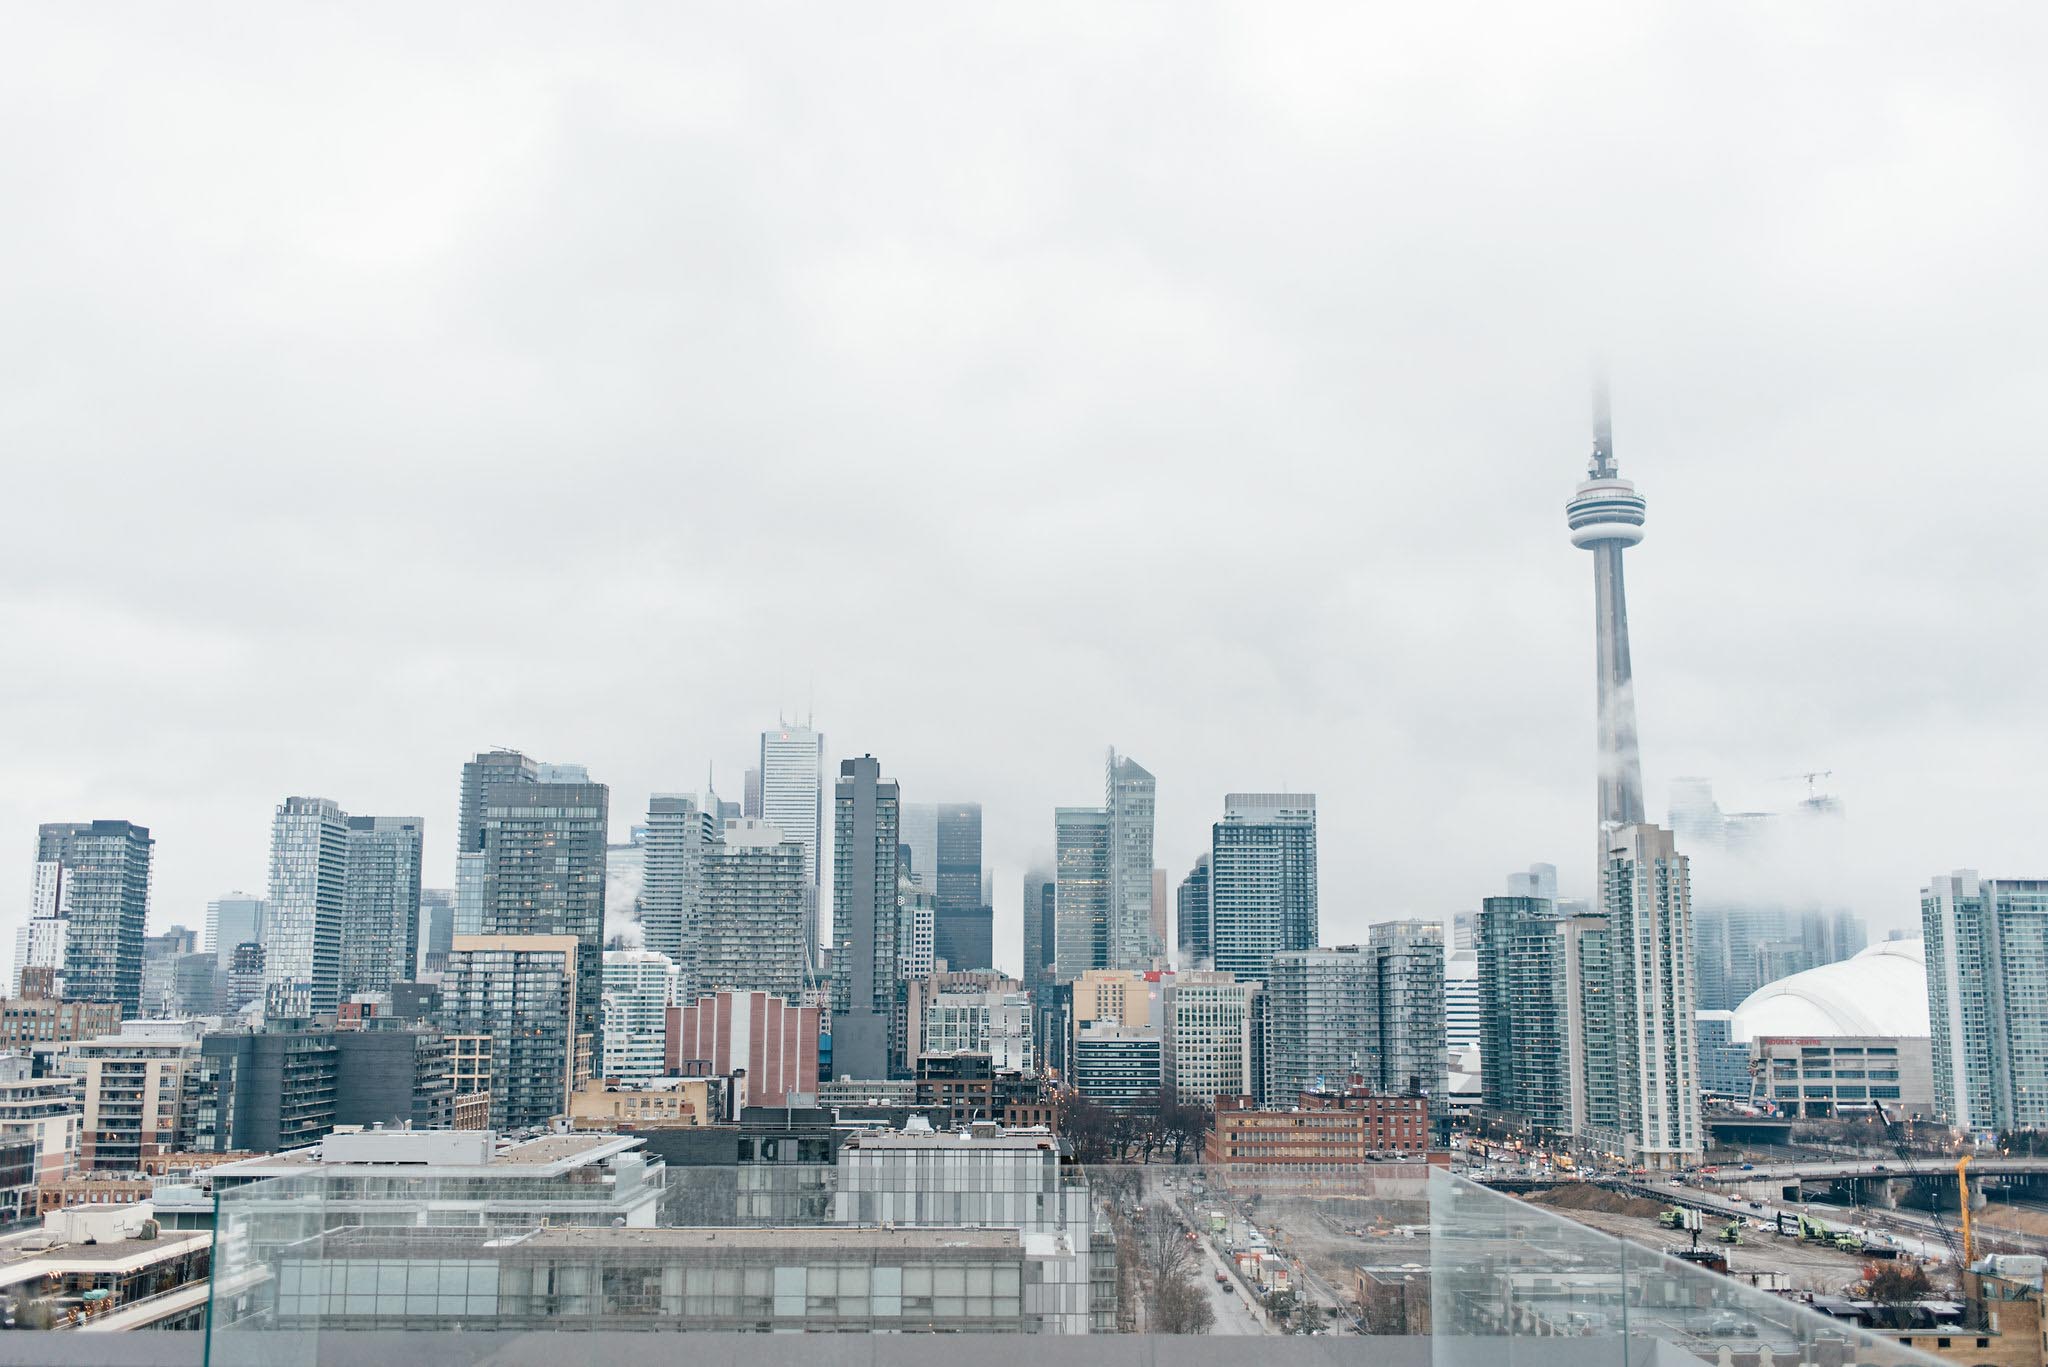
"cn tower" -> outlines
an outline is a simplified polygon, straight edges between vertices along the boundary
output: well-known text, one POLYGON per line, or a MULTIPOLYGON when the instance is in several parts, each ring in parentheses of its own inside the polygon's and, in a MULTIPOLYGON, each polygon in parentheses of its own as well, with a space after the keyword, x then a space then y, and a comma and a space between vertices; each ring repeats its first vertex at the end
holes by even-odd
POLYGON ((1623 550, 1642 540, 1646 504, 1631 482, 1619 477, 1614 459, 1607 392, 1603 384, 1595 391, 1594 442, 1588 475, 1566 507, 1572 543, 1593 553, 1595 576, 1599 761, 1598 808, 1602 831, 1645 821, 1624 585, 1623 550))

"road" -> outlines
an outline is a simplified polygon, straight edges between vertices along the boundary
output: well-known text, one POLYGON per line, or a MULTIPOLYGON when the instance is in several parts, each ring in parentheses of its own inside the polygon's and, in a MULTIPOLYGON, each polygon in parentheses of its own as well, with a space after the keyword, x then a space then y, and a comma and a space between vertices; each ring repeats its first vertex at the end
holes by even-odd
POLYGON ((1207 1256, 1191 1273, 1208 1293, 1215 1318, 1211 1335, 1236 1335, 1249 1336, 1278 1333, 1267 1321, 1263 1310, 1252 1304, 1239 1281, 1229 1273, 1214 1249, 1205 1239, 1199 1245, 1207 1256), (1220 1272, 1227 1281, 1221 1284, 1215 1279, 1220 1272))
MULTIPOLYGON (((1859 1233, 1880 1232, 1910 1255, 1942 1261, 1954 1256, 1949 1243, 1941 1238, 1941 1229, 1932 1218, 1915 1212, 1867 1207, 1842 1207, 1819 1203, 1767 1203, 1762 1211, 1750 1207, 1746 1201, 1706 1191, 1696 1186, 1663 1179, 1635 1184, 1675 1203, 1689 1205, 1720 1214, 1770 1221, 1775 1210, 1805 1214, 1835 1228, 1856 1229, 1859 1233)), ((1999 1232, 2000 1240, 2024 1241, 2028 1236, 1999 1232)), ((1946 1221, 1951 1240, 1955 1238, 1955 1219, 1951 1217, 1946 1221)))
POLYGON ((1190 1273, 1209 1296, 1214 1318, 1211 1335, 1263 1335, 1279 1333, 1264 1309, 1257 1304, 1210 1237, 1195 1223, 1198 1214, 1173 1192, 1153 1191, 1147 1198, 1151 1204, 1162 1206, 1184 1225, 1199 1232, 1195 1245, 1201 1252, 1190 1273), (1222 1283, 1217 1280, 1219 1273, 1226 1279, 1222 1283))

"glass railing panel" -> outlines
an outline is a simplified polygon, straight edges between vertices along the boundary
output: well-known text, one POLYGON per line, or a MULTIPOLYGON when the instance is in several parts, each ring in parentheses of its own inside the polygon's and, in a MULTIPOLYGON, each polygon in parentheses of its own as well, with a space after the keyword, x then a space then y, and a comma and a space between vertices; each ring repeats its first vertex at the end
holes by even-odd
POLYGON ((1646 1363, 1704 1361, 1723 1367, 1927 1363, 1919 1354, 1731 1278, 1619 1239, 1417 1161, 1326 1167, 1149 1163, 1076 1166, 1048 1147, 1043 1158, 994 1160, 966 1139, 934 1158, 884 1154, 839 1162, 639 1167, 559 1176, 354 1174, 279 1178, 221 1190, 215 1201, 217 1243, 206 1360, 218 1367, 312 1367, 363 1360, 374 1335, 511 1336, 658 1332, 1123 1336, 1120 1363, 1199 1367, 1203 1354, 1243 1351, 1202 1339, 1289 1339, 1271 1350, 1306 1362, 1355 1357, 1381 1367, 1646 1363))
POLYGON ((1734 1367, 1788 1363, 1926 1365, 1938 1360, 1847 1320, 1829 1318, 1794 1300, 1726 1273, 1726 1255, 1713 1238, 1675 1224, 1665 1247, 1650 1247, 1589 1228, 1537 1203, 1493 1191, 1444 1170, 1431 1173, 1432 1359, 1443 1367, 1495 1362, 1549 1362, 1568 1352, 1573 1359, 1631 1364, 1694 1359, 1734 1367))

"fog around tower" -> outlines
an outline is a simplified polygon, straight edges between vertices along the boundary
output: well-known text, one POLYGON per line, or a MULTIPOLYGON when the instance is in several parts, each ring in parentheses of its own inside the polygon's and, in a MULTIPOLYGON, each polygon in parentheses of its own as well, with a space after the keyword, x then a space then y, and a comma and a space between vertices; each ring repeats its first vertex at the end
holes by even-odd
POLYGON ((1925 877, 1963 864, 2014 878, 2044 876, 2048 564, 2034 527, 2048 491, 2037 413, 2047 378, 2048 91, 2035 70, 2048 16, 1907 7, 1497 10, 1483 18, 1330 6, 579 11, 505 5, 490 10, 22 8, 0 61, 0 153, 12 190, 0 226, 0 434, 13 513, 1 542, 0 945, 23 913, 37 821, 128 817, 157 838, 152 923, 200 925, 209 896, 264 885, 272 807, 293 793, 426 818, 428 883, 451 886, 458 766, 494 744, 581 764, 612 789, 612 840, 713 763, 730 797, 776 712, 813 712, 837 759, 872 752, 910 801, 981 800, 1001 953, 1016 961, 1019 879, 1060 805, 1097 802, 1106 745, 1158 775, 1157 861, 1177 885, 1233 790, 1317 793, 1324 940, 1360 939, 1372 920, 1470 910, 1511 870, 1554 861, 1566 896, 1590 891, 1596 759, 1591 565, 1568 541, 1562 507, 1585 470, 1590 360, 1606 358, 1619 466, 1649 502, 1626 576, 1644 787, 1654 821, 1676 775, 1711 775, 1729 808, 1789 809, 1818 769, 1845 803, 1838 850, 1819 872, 1795 849, 1781 878, 1820 884, 1883 931, 1912 921, 1925 877))

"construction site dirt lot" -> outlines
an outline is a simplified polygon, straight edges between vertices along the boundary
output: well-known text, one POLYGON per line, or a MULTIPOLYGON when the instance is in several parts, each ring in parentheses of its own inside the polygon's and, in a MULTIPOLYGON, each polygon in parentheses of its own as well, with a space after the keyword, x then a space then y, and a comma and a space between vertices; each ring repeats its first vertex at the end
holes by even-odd
MULTIPOLYGON (((1713 1236, 1719 1225, 1712 1222, 1701 1235, 1701 1246, 1726 1254, 1731 1274, 1782 1273, 1791 1288, 1838 1293, 1849 1284, 1861 1280, 1866 1261, 1855 1255, 1761 1230, 1743 1230, 1741 1245, 1722 1245, 1713 1236)), ((1574 1208, 1566 1202, 1531 1200, 1560 1216, 1648 1248, 1666 1252, 1687 1246, 1691 1236, 1685 1231, 1666 1228, 1657 1221, 1662 1208, 1655 1203, 1607 1192, 1612 1201, 1589 1202, 1580 1196, 1578 1203, 1589 1208, 1574 1208)), ((1561 1193, 1582 1190, 1577 1188, 1560 1188, 1561 1193)))

